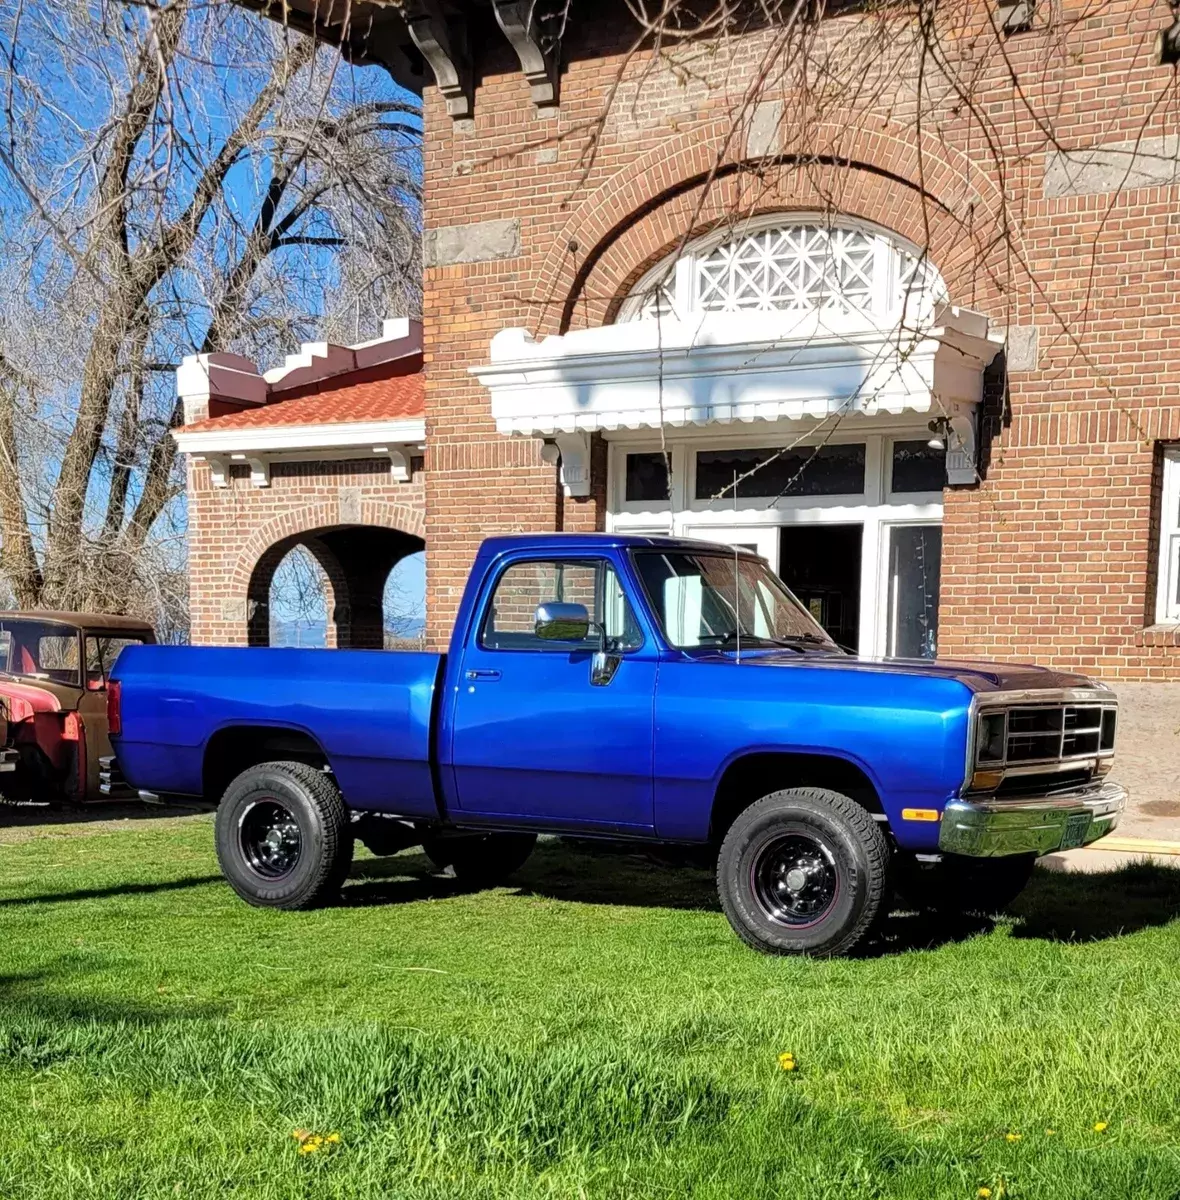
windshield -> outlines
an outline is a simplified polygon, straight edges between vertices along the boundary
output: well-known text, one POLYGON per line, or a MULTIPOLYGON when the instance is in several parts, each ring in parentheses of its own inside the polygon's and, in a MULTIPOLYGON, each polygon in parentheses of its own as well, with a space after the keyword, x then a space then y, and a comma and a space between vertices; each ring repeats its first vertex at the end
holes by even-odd
POLYGON ((677 648, 716 647, 758 646, 784 645, 799 648, 812 645, 834 651, 839 648, 761 559, 711 553, 638 551, 635 556, 636 567, 668 641, 677 648))
POLYGON ((29 619, 5 619, 0 622, 0 670, 12 675, 48 680, 73 686, 80 686, 79 635, 75 628, 58 622, 29 619))

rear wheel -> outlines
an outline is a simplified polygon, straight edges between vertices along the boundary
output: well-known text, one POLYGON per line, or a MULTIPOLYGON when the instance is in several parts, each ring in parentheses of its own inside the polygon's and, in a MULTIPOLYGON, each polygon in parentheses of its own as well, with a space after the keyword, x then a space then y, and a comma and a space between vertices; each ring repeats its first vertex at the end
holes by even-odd
POLYGON ((311 766, 296 762, 272 762, 253 767, 240 774, 228 787, 217 810, 215 831, 217 855, 223 874, 236 893, 252 905, 292 909, 313 907, 338 892, 352 863, 353 843, 348 814, 338 788, 329 776, 311 766))
POLYGON ((948 855, 939 863, 923 869, 911 860, 906 861, 899 872, 898 888, 904 898, 919 908, 946 913, 976 913, 986 915, 998 914, 1010 906, 1030 882, 1037 856, 1029 854, 989 858, 976 858, 948 855))
POLYGON ((863 941, 884 912, 889 882, 890 854, 888 843, 870 814, 852 799, 824 788, 798 788, 771 793, 741 813, 725 835, 717 866, 718 889, 723 909, 738 937, 757 950, 777 954, 802 953, 824 956, 847 954, 863 941))
POLYGON ((532 853, 537 839, 535 834, 499 832, 495 833, 448 835, 429 839, 424 842, 423 849, 429 859, 441 870, 448 870, 462 882, 480 886, 489 886, 500 882, 524 865, 532 853))

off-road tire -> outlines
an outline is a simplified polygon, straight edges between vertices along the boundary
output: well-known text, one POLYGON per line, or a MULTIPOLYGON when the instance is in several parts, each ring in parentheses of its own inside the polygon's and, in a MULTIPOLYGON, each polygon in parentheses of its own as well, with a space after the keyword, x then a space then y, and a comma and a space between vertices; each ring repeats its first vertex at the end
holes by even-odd
POLYGON ((228 785, 216 812, 215 837, 218 862, 228 883, 238 895, 252 905, 295 910, 314 907, 337 895, 352 863, 353 842, 348 813, 336 783, 322 771, 301 762, 283 761, 260 764, 241 773, 228 785), (275 877, 267 877, 252 866, 243 844, 243 824, 254 807, 266 803, 277 803, 289 813, 298 829, 300 846, 292 869, 275 877))
POLYGON ((847 954, 863 942, 886 912, 891 882, 891 849, 874 818, 851 798, 831 790, 809 787, 783 790, 767 795, 739 814, 723 840, 717 866, 717 885, 723 911, 737 935, 752 948, 769 954, 804 954, 827 957, 847 954), (822 855, 828 891, 835 893, 826 908, 813 919, 790 925, 770 914, 760 886, 768 855, 778 846, 808 843, 816 843, 822 855))
POLYGON ((456 835, 427 839, 422 846, 425 854, 440 871, 446 871, 461 882, 474 886, 492 886, 501 882, 523 866, 533 852, 537 839, 534 833, 493 832, 484 834, 456 835))
POLYGON ((1029 854, 987 858, 948 855, 939 863, 925 869, 908 860, 899 864, 897 887, 902 898, 917 908, 946 914, 969 913, 991 916, 1001 913, 1014 902, 1030 881, 1037 857, 1029 854))

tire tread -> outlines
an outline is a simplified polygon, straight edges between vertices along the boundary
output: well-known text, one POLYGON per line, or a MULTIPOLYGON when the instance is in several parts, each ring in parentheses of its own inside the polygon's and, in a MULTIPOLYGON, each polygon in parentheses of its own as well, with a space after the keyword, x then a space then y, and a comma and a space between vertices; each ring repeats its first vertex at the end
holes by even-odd
POLYGON ((868 861, 865 903, 857 919, 836 942, 816 953, 824 957, 837 957, 848 953, 867 937, 885 913, 891 890, 890 878, 892 854, 889 843, 871 814, 863 806, 841 793, 818 787, 783 788, 763 797, 745 809, 732 824, 723 840, 717 868, 717 883, 723 909, 737 936, 753 949, 766 953, 768 946, 732 912, 723 875, 729 860, 728 849, 743 835, 745 824, 789 800, 793 807, 809 808, 820 813, 835 813, 849 824, 860 842, 868 861))

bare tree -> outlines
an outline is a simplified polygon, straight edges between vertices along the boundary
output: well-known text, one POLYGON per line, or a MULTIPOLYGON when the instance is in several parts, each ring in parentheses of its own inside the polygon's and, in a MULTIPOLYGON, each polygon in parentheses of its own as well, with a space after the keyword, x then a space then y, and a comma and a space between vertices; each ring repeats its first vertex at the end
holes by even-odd
POLYGON ((0 156, 0 568, 20 606, 146 611, 183 621, 183 484, 170 431, 181 419, 172 374, 183 353, 229 349, 271 359, 317 329, 323 334, 419 308, 418 105, 380 73, 352 70, 304 36, 243 13, 227 0, 48 0, 44 4, 7 6, 0 18, 0 93, 5 107, 0 156))

